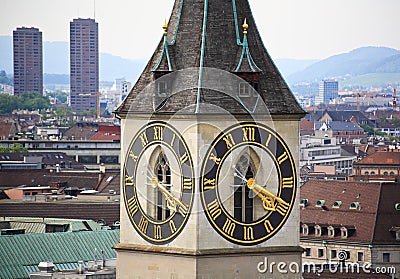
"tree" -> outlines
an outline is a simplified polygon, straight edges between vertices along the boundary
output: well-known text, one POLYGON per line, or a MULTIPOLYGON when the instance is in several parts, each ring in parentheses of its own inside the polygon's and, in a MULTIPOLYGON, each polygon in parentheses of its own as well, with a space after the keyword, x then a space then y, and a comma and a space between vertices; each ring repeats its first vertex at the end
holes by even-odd
POLYGON ((40 93, 36 92, 24 92, 18 97, 20 102, 20 108, 23 109, 33 110, 38 109, 45 109, 50 108, 50 101, 48 97, 44 96, 40 93))
POLYGON ((8 95, 9 94, 0 94, 0 114, 2 114, 13 113, 11 112, 19 107, 19 101, 17 97, 8 95))

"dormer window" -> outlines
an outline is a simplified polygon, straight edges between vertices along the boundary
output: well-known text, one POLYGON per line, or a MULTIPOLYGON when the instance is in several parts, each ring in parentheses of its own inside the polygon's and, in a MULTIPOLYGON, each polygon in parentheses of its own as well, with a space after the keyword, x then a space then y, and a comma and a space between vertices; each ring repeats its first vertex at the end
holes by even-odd
POLYGON ((348 231, 346 227, 342 227, 341 230, 341 237, 343 238, 347 238, 348 236, 348 231))
POLYGON ((157 84, 157 93, 159 97, 165 97, 167 96, 168 88, 168 83, 165 81, 160 81, 156 82, 157 84))
POLYGON ((302 234, 304 235, 308 235, 309 233, 309 226, 305 224, 303 224, 302 227, 302 234))
POLYGON ((316 207, 320 207, 324 206, 325 202, 325 200, 318 200, 316 203, 316 207))
POLYGON ((332 208, 336 208, 336 209, 340 208, 340 207, 342 203, 341 201, 335 201, 332 206, 332 208))
POLYGON ((352 202, 350 205, 350 209, 353 210, 360 210, 360 203, 358 202, 352 202))
POLYGON ((250 97, 251 95, 251 89, 250 84, 249 84, 246 82, 240 82, 239 85, 239 97, 250 97))
POLYGON ((301 205, 304 209, 306 207, 308 203, 308 199, 301 199, 299 205, 300 203, 300 207, 301 205))
POLYGON ((322 234, 322 230, 321 226, 317 225, 315 225, 315 236, 321 236, 322 234))
POLYGON ((333 238, 334 236, 335 238, 335 228, 333 226, 329 226, 328 229, 328 236, 333 238))

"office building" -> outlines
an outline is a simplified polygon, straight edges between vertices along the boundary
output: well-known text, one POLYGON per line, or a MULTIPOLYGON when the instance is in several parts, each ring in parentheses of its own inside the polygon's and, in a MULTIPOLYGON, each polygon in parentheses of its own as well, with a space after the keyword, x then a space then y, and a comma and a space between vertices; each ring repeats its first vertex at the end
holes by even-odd
POLYGON ((14 82, 14 95, 20 95, 25 92, 36 92, 43 93, 43 69, 42 46, 42 33, 36 28, 32 28, 23 27, 21 28, 17 28, 13 33, 13 48, 14 82))
POLYGON ((323 104, 328 104, 334 102, 337 97, 338 99, 338 81, 328 80, 321 80, 319 86, 319 94, 316 98, 316 105, 323 104))
POLYGON ((93 110, 97 110, 99 98, 98 99, 99 85, 99 63, 98 40, 98 24, 92 19, 82 19, 78 18, 70 22, 70 100, 72 109, 76 111, 93 110))

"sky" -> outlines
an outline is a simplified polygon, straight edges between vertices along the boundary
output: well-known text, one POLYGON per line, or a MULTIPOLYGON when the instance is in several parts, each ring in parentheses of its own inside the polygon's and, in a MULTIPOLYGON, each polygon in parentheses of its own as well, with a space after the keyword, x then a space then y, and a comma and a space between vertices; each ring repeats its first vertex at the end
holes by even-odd
MULTIPOLYGON (((249 0, 256 23, 264 43, 268 51, 273 58, 311 59, 323 59, 336 54, 347 52, 362 46, 382 46, 400 49, 400 38, 399 34, 400 18, 400 0, 249 0)), ((99 25, 99 37, 100 51, 129 59, 149 59, 162 35, 162 25, 165 18, 169 18, 174 0, 34 0, 1 0, 0 19, 0 35, 11 36, 13 31, 18 27, 36 27, 42 31, 43 41, 69 41, 69 22, 76 18, 95 18, 99 25)))

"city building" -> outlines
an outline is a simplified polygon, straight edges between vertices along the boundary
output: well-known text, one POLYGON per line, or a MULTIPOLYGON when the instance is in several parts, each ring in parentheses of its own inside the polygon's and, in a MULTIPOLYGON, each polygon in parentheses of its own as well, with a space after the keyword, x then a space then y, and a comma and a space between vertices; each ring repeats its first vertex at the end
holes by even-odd
POLYGON ((360 270, 365 263, 371 264, 370 272, 377 268, 385 268, 395 279, 400 277, 400 205, 399 184, 390 183, 351 182, 310 180, 300 188, 301 225, 300 232, 300 243, 305 250, 303 256, 303 263, 328 264, 359 264, 360 270))
POLYGON ((369 180, 385 179, 399 177, 400 175, 400 152, 394 148, 389 152, 378 151, 358 161, 353 164, 354 171, 353 172, 355 176, 369 176, 369 180), (398 152, 392 152, 396 150, 398 152))
POLYGON ((338 141, 338 142, 342 144, 347 143, 359 143, 368 136, 365 133, 363 128, 361 128, 358 124, 351 122, 338 121, 334 121, 330 122, 326 121, 327 122, 315 122, 314 125, 315 132, 315 136, 320 137, 335 137, 338 141))
POLYGON ((313 172, 319 172, 325 175, 334 175, 339 174, 350 175, 352 172, 353 162, 357 160, 357 155, 344 155, 342 148, 338 143, 337 139, 333 137, 301 136, 300 141, 300 167, 307 166, 311 167, 313 172), (332 166, 333 170, 326 168, 321 168, 321 166, 332 166))
POLYGON ((338 90, 339 86, 338 85, 338 81, 328 80, 321 80, 319 84, 319 93, 315 101, 316 105, 323 104, 327 104, 335 102, 336 98, 338 98, 338 90))
POLYGON ((70 22, 70 102, 72 109, 76 111, 93 110, 98 110, 99 102, 99 59, 98 36, 98 23, 96 23, 94 19, 83 19, 79 18, 70 22))
POLYGON ((14 95, 18 96, 25 92, 38 92, 43 94, 43 73, 42 38, 42 32, 40 32, 38 28, 32 28, 23 27, 21 28, 17 28, 13 33, 13 54, 14 76, 14 95))

